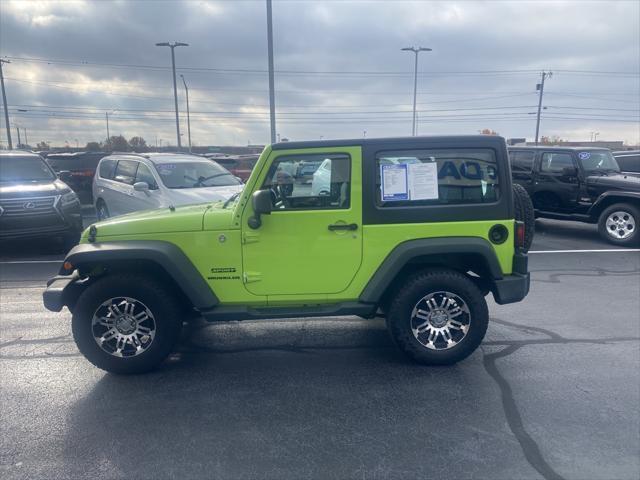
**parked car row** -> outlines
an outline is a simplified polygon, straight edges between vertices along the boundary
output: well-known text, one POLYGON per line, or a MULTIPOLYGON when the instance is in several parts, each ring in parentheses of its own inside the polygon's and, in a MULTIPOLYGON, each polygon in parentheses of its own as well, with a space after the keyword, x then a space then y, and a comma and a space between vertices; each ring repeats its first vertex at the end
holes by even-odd
POLYGON ((91 195, 92 189, 92 182, 98 163, 104 156, 109 155, 105 152, 74 152, 72 153, 50 153, 46 155, 45 159, 51 167, 78 195, 83 203, 94 203, 91 195))

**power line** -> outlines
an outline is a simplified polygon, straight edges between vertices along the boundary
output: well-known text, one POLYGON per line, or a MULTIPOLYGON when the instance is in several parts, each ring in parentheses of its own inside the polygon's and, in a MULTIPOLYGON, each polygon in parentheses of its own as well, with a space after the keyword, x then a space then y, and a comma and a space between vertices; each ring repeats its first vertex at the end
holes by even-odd
MULTIPOLYGON (((157 65, 129 64, 82 61, 74 61, 50 59, 9 56, 4 56, 9 59, 26 62, 74 66, 87 66, 117 68, 128 68, 158 70, 166 70, 170 67, 157 65)), ((413 75, 414 72, 406 71, 348 71, 344 70, 328 71, 292 70, 274 70, 280 75, 363 75, 402 76, 413 75)), ((538 74, 541 69, 507 69, 497 70, 440 71, 418 72, 420 76, 463 75, 503 75, 538 74)), ((257 69, 223 68, 201 67, 181 67, 180 70, 195 72, 201 71, 222 74, 267 74, 269 70, 257 69)), ((558 72, 573 75, 598 75, 621 76, 638 76, 640 72, 626 71, 571 70, 567 69, 554 69, 558 72)))

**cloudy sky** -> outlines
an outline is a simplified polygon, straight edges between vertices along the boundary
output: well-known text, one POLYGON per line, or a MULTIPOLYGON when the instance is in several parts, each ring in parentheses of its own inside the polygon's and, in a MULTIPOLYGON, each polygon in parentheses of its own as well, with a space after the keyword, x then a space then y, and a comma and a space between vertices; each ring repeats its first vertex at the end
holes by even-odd
MULTIPOLYGON (((535 133, 536 87, 542 70, 554 72, 546 82, 541 135, 583 142, 599 131, 598 140, 624 140, 632 145, 640 142, 640 1, 630 1, 328 1, 273 1, 277 132, 293 140, 410 135, 413 85, 413 54, 399 50, 412 45, 430 47, 434 51, 421 54, 418 81, 418 130, 420 134, 469 134, 488 127, 506 137, 533 137, 535 133)), ((27 129, 29 144, 45 141, 58 145, 103 141, 106 136, 105 112, 109 113, 111 135, 142 136, 150 143, 176 144, 169 48, 153 46, 158 42, 181 41, 191 45, 175 49, 178 74, 184 75, 190 90, 192 142, 196 145, 243 145, 269 142, 266 18, 265 1, 52 1, 0 0, 0 57, 11 62, 3 65, 13 137, 16 142, 15 124, 27 129)), ((185 90, 178 76, 181 129, 186 144, 185 90)), ((1 141, 6 142, 3 117, 1 141)))

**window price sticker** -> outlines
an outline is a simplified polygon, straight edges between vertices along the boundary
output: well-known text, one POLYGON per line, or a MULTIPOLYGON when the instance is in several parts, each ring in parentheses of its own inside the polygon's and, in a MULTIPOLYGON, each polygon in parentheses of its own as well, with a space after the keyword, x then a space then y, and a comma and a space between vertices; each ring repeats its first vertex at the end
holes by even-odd
POLYGON ((397 165, 393 164, 391 165, 381 165, 381 179, 382 201, 396 201, 409 200, 408 177, 408 171, 406 163, 397 165))

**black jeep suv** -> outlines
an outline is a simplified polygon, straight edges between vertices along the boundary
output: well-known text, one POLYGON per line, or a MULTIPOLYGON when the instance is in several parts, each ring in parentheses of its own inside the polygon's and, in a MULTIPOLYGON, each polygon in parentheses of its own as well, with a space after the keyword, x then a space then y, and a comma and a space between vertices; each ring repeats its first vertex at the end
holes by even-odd
POLYGON ((509 151, 513 180, 524 187, 532 199, 537 217, 571 220, 597 224, 602 237, 612 243, 620 245, 629 245, 637 243, 640 239, 640 177, 622 173, 616 161, 608 149, 572 147, 510 147, 509 151))
POLYGON ((58 179, 51 167, 37 154, 21 151, 0 152, 0 240, 10 240, 36 237, 45 238, 58 238, 64 242, 64 246, 70 248, 78 242, 82 227, 81 207, 77 196, 65 183, 58 179))

